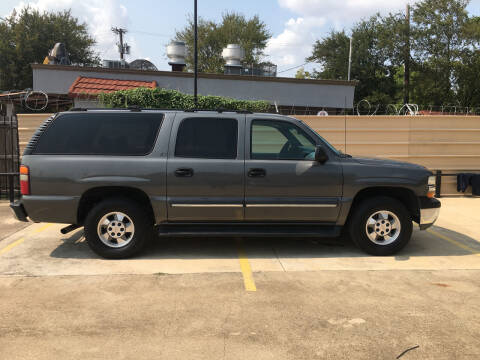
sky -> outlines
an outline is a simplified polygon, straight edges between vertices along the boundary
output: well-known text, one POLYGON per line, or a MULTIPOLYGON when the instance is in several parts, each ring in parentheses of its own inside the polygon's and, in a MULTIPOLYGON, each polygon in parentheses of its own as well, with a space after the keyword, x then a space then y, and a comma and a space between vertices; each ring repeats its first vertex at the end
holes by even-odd
MULTIPOLYGON (((265 51, 268 60, 278 65, 279 76, 294 77, 298 66, 305 63, 305 58, 310 55, 315 40, 320 39, 332 30, 348 29, 356 22, 377 12, 384 14, 405 9, 407 3, 414 4, 416 0, 241 0, 198 0, 198 13, 200 17, 211 20, 221 20, 222 13, 234 11, 249 17, 257 15, 265 22, 272 35, 265 51)), ((128 62, 140 58, 146 58, 153 62, 159 70, 169 70, 165 48, 175 34, 175 30, 180 30, 185 26, 189 15, 193 14, 193 0, 30 0, 0 0, 0 17, 8 16, 14 9, 19 9, 27 5, 40 10, 55 11, 71 8, 73 16, 88 24, 89 30, 97 42, 96 48, 102 59, 119 59, 118 51, 115 45, 118 40, 110 30, 112 26, 127 28, 126 42, 131 46, 131 54, 126 58, 128 62)), ((471 0, 468 10, 473 14, 480 15, 480 0, 471 0)), ((304 69, 311 70, 316 64, 307 64, 304 69)))

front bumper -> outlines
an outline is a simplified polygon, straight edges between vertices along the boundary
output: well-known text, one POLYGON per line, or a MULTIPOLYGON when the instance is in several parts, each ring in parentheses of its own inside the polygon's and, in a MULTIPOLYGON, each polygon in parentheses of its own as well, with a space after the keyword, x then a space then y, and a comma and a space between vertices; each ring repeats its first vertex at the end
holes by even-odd
POLYGON ((421 197, 420 200, 420 220, 419 227, 420 225, 420 230, 424 230, 432 226, 438 218, 441 206, 441 202, 434 198, 421 197))
POLYGON ((27 214, 23 205, 20 201, 18 201, 10 203, 10 207, 12 210, 15 218, 20 221, 26 222, 30 221, 27 218, 28 215, 27 214))

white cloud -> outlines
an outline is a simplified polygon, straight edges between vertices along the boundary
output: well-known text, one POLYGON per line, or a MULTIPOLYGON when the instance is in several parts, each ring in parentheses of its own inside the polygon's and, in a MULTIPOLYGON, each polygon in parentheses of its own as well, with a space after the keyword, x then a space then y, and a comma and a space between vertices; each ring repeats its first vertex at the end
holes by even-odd
MULTIPOLYGON (((266 47, 266 54, 270 56, 270 60, 278 65, 279 71, 304 63, 306 57, 310 56, 313 43, 332 29, 344 29, 348 30, 351 25, 363 18, 368 17, 378 12, 385 13, 403 10, 408 2, 412 4, 417 0, 391 0, 387 1, 369 0, 277 0, 280 6, 289 10, 299 16, 286 22, 283 32, 271 39, 266 47)), ((294 69, 280 74, 280 76, 293 76, 298 69, 294 69)), ((306 69, 312 69, 311 65, 306 69)))
POLYGON ((280 70, 285 67, 294 66, 302 63, 304 58, 309 55, 313 44, 316 38, 315 34, 321 30, 326 21, 324 17, 299 17, 295 19, 291 18, 285 23, 285 27, 282 33, 277 36, 271 38, 268 43, 265 52, 270 56, 269 60, 277 64, 280 70))
MULTIPOLYGON (((21 2, 15 8, 17 11, 27 5, 40 11, 59 11, 67 9, 72 9, 72 16, 77 17, 80 22, 85 22, 88 26, 89 33, 97 40, 96 48, 102 59, 118 59, 119 55, 117 46, 118 38, 112 33, 111 28, 116 27, 128 28, 130 21, 129 15, 126 7, 115 0, 104 0, 100 1, 96 0, 35 0, 33 1, 21 2)), ((127 33, 125 40, 131 47, 131 55, 130 60, 141 57, 141 52, 133 36, 127 33)))
POLYGON ((384 13, 404 9, 407 3, 413 3, 416 1, 400 0, 390 0, 386 1, 372 0, 345 0, 341 1, 337 0, 279 0, 280 6, 302 15, 307 15, 324 16, 332 22, 338 21, 342 23, 354 21, 372 15, 377 12, 384 13))

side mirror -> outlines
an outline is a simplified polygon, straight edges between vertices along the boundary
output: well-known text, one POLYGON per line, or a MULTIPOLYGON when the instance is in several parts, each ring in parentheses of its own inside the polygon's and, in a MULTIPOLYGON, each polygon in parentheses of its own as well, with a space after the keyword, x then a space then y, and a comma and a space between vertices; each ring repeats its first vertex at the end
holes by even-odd
POLYGON ((317 144, 315 151, 315 156, 314 160, 319 163, 323 164, 328 160, 328 156, 323 147, 318 145, 317 144))

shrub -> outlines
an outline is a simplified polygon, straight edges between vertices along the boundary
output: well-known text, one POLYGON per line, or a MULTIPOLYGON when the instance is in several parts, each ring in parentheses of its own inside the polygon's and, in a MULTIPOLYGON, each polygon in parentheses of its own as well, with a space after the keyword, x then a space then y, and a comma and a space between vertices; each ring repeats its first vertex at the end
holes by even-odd
MULTIPOLYGON (((124 90, 108 93, 103 93, 98 96, 99 101, 107 107, 114 108, 121 108, 131 106, 138 106, 144 108, 179 109, 184 109, 186 110, 195 108, 193 95, 185 94, 178 91, 159 88, 152 89, 148 88, 135 88, 137 89, 124 90)), ((218 96, 206 96, 198 95, 198 108, 208 110, 216 110, 220 108, 231 110, 246 110, 254 112, 268 112, 272 106, 266 101, 260 101, 240 100, 218 96)))

